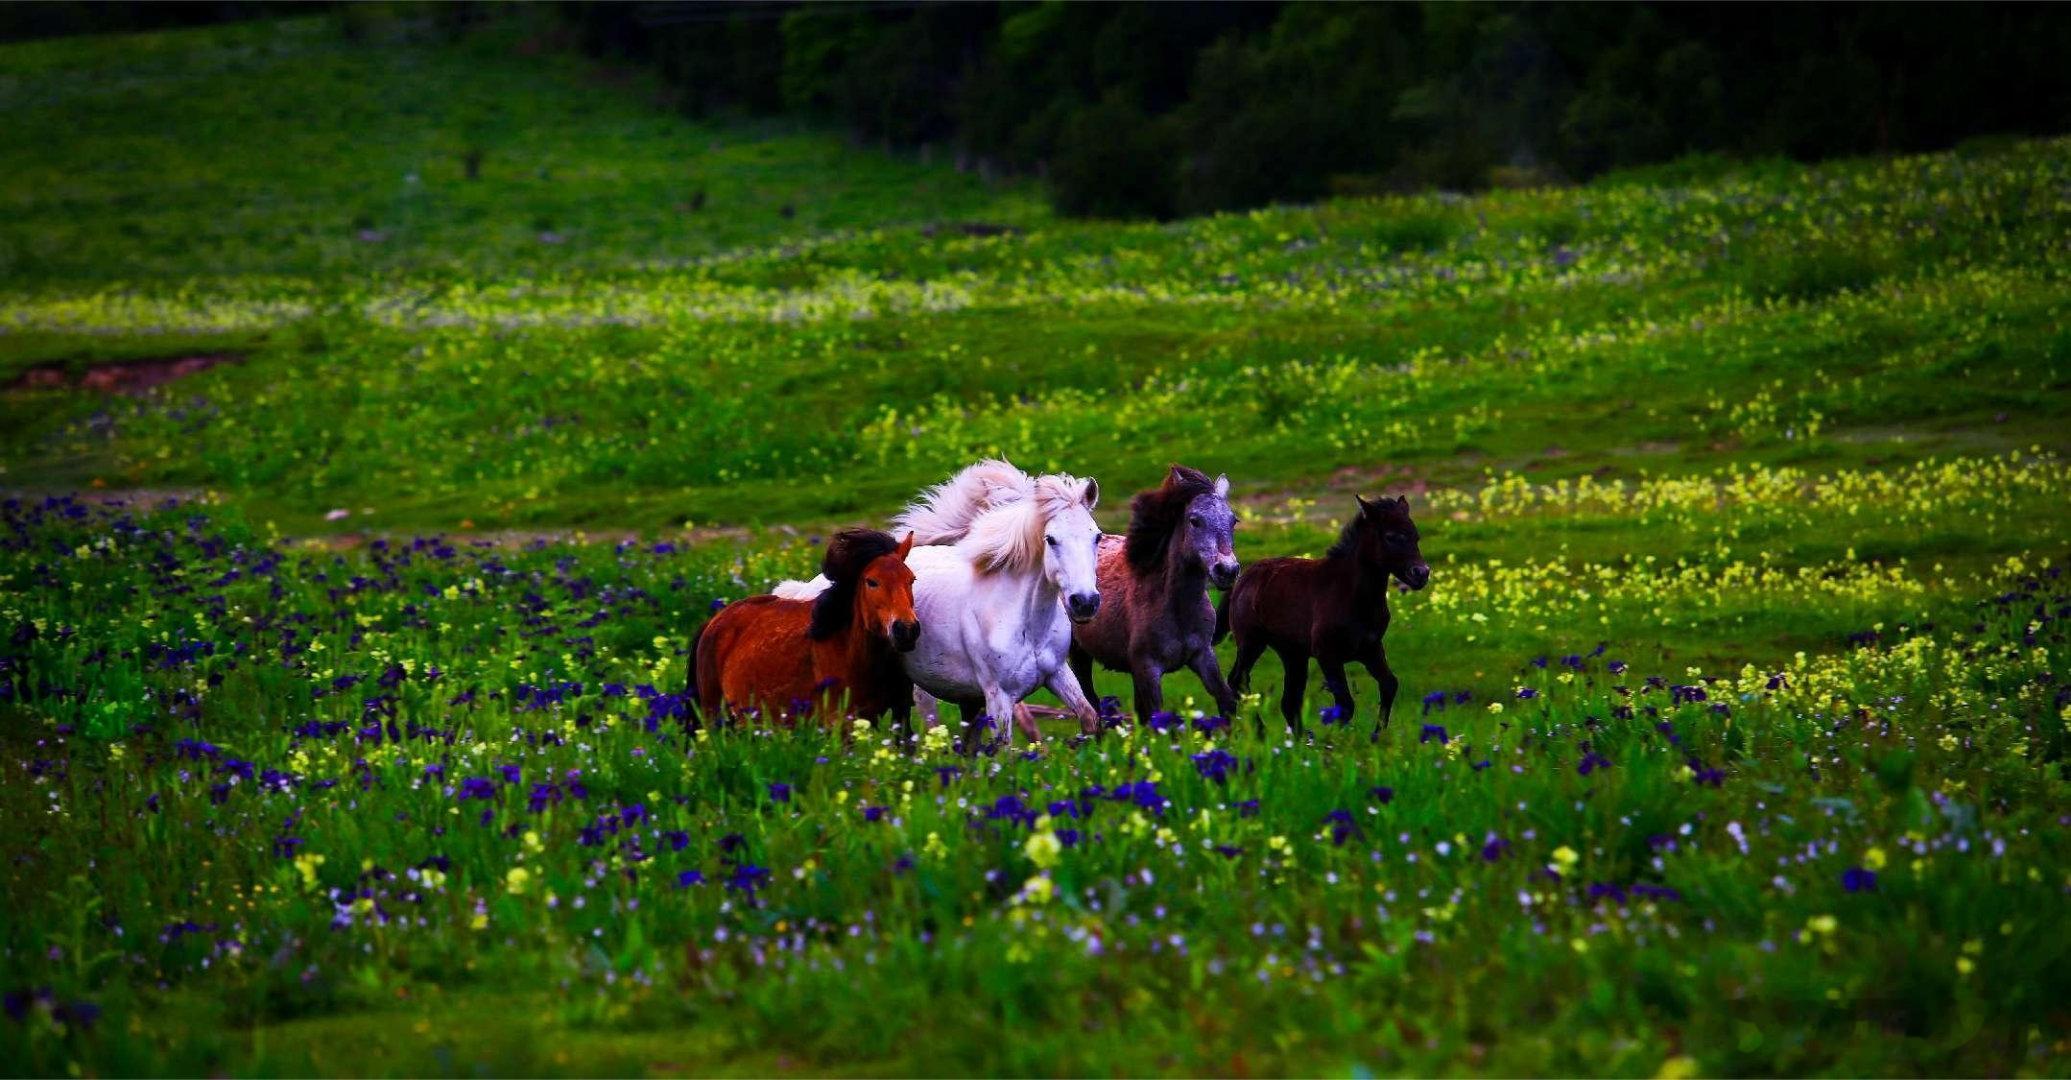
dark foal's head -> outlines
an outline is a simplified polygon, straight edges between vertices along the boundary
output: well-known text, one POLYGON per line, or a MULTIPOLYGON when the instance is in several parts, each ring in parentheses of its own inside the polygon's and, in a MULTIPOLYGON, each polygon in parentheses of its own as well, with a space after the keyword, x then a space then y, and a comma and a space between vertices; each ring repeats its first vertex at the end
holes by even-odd
POLYGON ((1337 545, 1330 550, 1332 555, 1353 555, 1361 565, 1393 576, 1409 589, 1420 590, 1428 584, 1431 572, 1419 549, 1420 533, 1411 518, 1406 497, 1386 498, 1371 501, 1357 495, 1361 513, 1346 528, 1337 545))
POLYGON ((1233 550, 1236 515, 1227 500, 1228 478, 1222 475, 1212 480, 1198 470, 1174 464, 1160 487, 1139 493, 1132 501, 1132 518, 1124 553, 1131 566, 1139 571, 1157 568, 1168 558, 1178 558, 1186 565, 1200 568, 1217 588, 1226 588, 1235 582, 1240 566, 1233 550))
POLYGON ((894 541, 890 534, 868 529, 847 529, 831 539, 821 569, 831 584, 815 602, 808 636, 820 640, 849 625, 885 639, 900 652, 910 651, 917 644, 920 627, 913 600, 914 575, 905 562, 915 539, 910 531, 903 541, 894 541))

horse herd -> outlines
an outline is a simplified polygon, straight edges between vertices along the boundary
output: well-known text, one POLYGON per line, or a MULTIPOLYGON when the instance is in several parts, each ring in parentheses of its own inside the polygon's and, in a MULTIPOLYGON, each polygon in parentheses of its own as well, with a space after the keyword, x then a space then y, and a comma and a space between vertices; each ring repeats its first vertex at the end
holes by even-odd
POLYGON ((1092 515, 1100 497, 1098 482, 1064 474, 1030 475, 1002 460, 974 464, 924 493, 895 518, 891 532, 860 528, 841 530, 828 544, 818 578, 725 605, 699 630, 693 642, 695 691, 701 716, 751 714, 784 720, 895 717, 910 735, 915 708, 931 723, 942 700, 960 706, 965 719, 961 747, 968 753, 988 717, 1039 741, 1034 714, 1021 700, 1039 688, 1051 689, 1087 734, 1098 732, 1101 718, 1089 697, 1095 663, 1131 673, 1139 722, 1163 710, 1162 677, 1183 667, 1196 673, 1224 717, 1234 719, 1254 663, 1270 648, 1285 666, 1280 713, 1299 735, 1309 660, 1317 661, 1340 718, 1354 712, 1346 665, 1360 662, 1377 681, 1384 727, 1399 685, 1383 650, 1390 579, 1420 590, 1431 576, 1405 498, 1358 499, 1359 510, 1323 558, 1267 558, 1242 569, 1234 553, 1235 514, 1228 501, 1229 480, 1174 463, 1160 485, 1136 494, 1126 535, 1103 535, 1092 515), (1213 647, 1227 633, 1236 637, 1236 663, 1225 681, 1213 647), (1225 591, 1220 606, 1209 600, 1210 586, 1225 591))

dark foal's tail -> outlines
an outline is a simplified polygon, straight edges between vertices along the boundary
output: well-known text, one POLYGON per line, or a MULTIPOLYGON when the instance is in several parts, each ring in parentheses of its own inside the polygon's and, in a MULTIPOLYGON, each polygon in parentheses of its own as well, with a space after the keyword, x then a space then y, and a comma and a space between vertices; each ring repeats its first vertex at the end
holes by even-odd
POLYGON ((1231 588, 1223 592, 1216 606, 1216 621, 1212 639, 1213 643, 1220 643, 1230 633, 1230 612, 1231 600, 1235 590, 1234 583, 1231 588))

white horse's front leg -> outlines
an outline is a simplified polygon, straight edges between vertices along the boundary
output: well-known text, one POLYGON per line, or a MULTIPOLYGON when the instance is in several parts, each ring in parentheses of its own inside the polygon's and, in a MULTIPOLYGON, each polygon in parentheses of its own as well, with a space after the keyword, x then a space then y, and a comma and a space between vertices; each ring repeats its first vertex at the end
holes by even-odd
POLYGON ((1091 734, 1099 730, 1098 712, 1087 696, 1074 673, 1068 664, 1060 664, 1049 677, 1046 686, 1061 699, 1068 710, 1079 719, 1083 733, 1091 734))
POLYGON ((933 728, 939 725, 939 699, 915 684, 913 694, 916 711, 923 722, 925 728, 933 728))
MULTIPOLYGON (((988 717, 1002 728, 1007 749, 1012 750, 1014 741, 1013 736, 1016 716, 1016 699, 1010 695, 995 681, 985 687, 986 704, 988 717)), ((1039 735, 1032 740, 1039 741, 1039 735)))

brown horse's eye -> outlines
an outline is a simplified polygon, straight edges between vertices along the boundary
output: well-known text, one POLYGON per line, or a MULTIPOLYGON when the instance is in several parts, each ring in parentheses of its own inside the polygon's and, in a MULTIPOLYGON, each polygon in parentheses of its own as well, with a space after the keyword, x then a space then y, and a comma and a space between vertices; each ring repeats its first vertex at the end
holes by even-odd
POLYGON ((870 588, 875 589, 880 587, 879 582, 875 579, 866 579, 866 585, 870 588))

